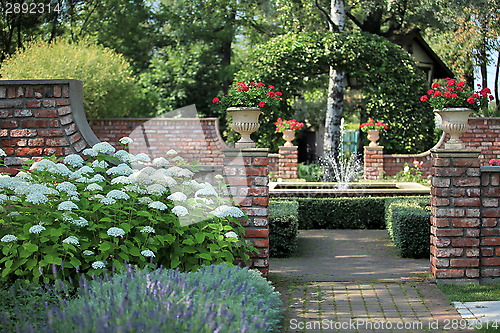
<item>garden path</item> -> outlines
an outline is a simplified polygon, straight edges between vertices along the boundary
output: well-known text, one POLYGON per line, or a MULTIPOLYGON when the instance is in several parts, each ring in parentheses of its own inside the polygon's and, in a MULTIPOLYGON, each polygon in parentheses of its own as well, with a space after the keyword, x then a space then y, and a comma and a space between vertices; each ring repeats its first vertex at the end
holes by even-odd
POLYGON ((281 293, 285 306, 284 332, 462 332, 467 332, 466 323, 430 278, 428 259, 404 259, 399 257, 385 230, 300 230, 298 249, 293 257, 281 259, 271 258, 270 263, 270 279, 281 293))

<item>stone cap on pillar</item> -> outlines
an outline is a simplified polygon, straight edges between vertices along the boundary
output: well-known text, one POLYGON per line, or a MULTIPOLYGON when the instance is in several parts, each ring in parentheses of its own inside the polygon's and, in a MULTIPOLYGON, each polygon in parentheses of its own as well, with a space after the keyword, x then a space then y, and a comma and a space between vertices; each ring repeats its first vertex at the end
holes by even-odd
POLYGON ((384 148, 384 146, 378 146, 374 147, 368 146, 364 146, 364 149, 367 150, 374 150, 372 151, 379 150, 383 150, 384 148))
POLYGON ((297 150, 298 148, 298 146, 279 146, 278 149, 281 150, 297 150))
POLYGON ((455 157, 467 157, 476 158, 481 154, 481 150, 475 149, 432 149, 431 152, 432 157, 446 158, 455 157))
POLYGON ((265 156, 267 157, 268 154, 270 149, 268 148, 241 148, 243 149, 235 148, 225 148, 222 153, 226 156, 237 156, 241 154, 242 155, 247 157, 254 156, 258 157, 265 156))

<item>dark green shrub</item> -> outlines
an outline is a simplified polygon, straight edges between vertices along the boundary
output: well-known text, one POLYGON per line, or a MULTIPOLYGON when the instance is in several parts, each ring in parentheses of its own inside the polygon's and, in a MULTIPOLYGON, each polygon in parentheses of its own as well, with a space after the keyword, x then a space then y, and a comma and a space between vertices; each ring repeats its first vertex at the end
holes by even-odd
POLYGON ((18 323, 16 328, 26 332, 107 332, 261 332, 278 331, 282 314, 281 301, 273 286, 256 271, 221 264, 203 267, 192 273, 182 273, 176 270, 158 270, 154 271, 130 269, 107 279, 99 279, 82 284, 78 297, 60 304, 57 309, 51 309, 42 320, 28 320, 18 323))
POLYGON ((269 227, 270 231, 269 238, 269 246, 270 256, 275 258, 282 257, 289 257, 295 250, 297 246, 298 224, 298 205, 297 201, 285 200, 271 200, 269 204, 269 227))
POLYGON ((309 164, 299 163, 298 166, 298 177, 301 179, 305 179, 305 181, 310 182, 318 182, 322 181, 322 170, 320 165, 318 164, 309 164))
POLYGON ((392 219, 393 211, 394 207, 390 207, 395 203, 408 203, 422 208, 423 209, 427 209, 430 205, 430 197, 426 196, 417 197, 395 197, 387 198, 385 202, 385 227, 392 241, 394 242, 393 229, 392 225, 393 217, 392 219))
POLYGON ((299 229, 384 229, 384 203, 387 198, 381 197, 358 197, 354 198, 340 197, 338 198, 293 198, 299 203, 299 229))
POLYGON ((423 258, 429 256, 430 220, 431 213, 422 206, 423 202, 396 200, 388 204, 386 216, 387 220, 387 230, 399 253, 402 257, 411 258, 423 258))

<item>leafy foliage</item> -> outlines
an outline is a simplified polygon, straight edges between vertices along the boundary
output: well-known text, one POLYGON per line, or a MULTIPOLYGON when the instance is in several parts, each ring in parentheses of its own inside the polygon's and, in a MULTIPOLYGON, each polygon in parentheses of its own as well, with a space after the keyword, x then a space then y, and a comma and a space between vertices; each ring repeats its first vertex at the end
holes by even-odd
POLYGON ((84 81, 84 104, 87 118, 91 119, 111 117, 125 117, 144 112, 140 107, 144 107, 146 102, 135 79, 133 78, 130 66, 122 56, 111 50, 87 41, 72 43, 67 40, 61 39, 49 44, 42 42, 35 42, 31 44, 24 50, 20 50, 2 63, 0 74, 3 79, 15 80, 30 79, 76 79, 84 81))
MULTIPOLYGON (((164 158, 154 159, 153 163, 157 168, 143 165, 150 160, 146 154, 133 155, 121 149, 114 154, 114 147, 105 143, 99 143, 92 148, 84 151, 88 158, 85 162, 79 155, 68 155, 62 164, 50 159, 44 159, 28 166, 14 177, 0 176, 0 210, 7 212, 0 220, 0 249, 3 255, 0 259, 1 278, 8 281, 19 279, 36 282, 50 282, 59 278, 65 281, 76 281, 81 274, 88 276, 101 275, 111 269, 122 267, 125 262, 142 267, 153 267, 157 265, 184 270, 194 270, 205 264, 225 262, 232 263, 239 259, 248 260, 247 252, 253 249, 244 239, 237 238, 245 233, 238 219, 245 215, 237 208, 228 206, 228 200, 218 194, 212 185, 191 180, 193 173, 186 167, 180 167, 184 163, 181 157, 170 155, 170 161, 164 158)), ((220 179, 216 186, 221 193, 226 189, 220 179)))

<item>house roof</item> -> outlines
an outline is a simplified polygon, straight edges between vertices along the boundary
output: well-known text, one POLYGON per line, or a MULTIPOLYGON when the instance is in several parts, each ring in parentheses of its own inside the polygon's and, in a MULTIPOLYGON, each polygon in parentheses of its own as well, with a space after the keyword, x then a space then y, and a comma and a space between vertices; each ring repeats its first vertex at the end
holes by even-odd
POLYGON ((407 33, 403 34, 394 35, 388 38, 390 40, 394 43, 399 45, 405 48, 413 42, 418 44, 427 55, 434 63, 434 79, 443 78, 454 77, 453 73, 448 67, 431 48, 424 39, 417 28, 407 33))

